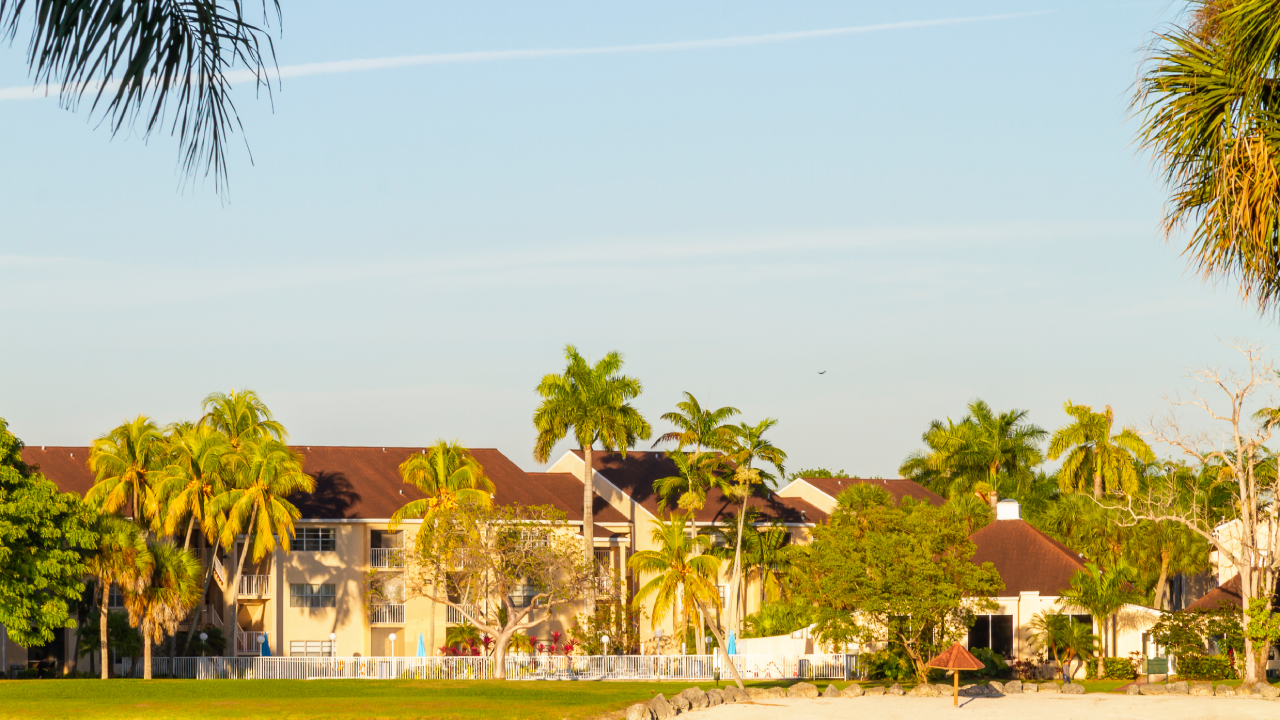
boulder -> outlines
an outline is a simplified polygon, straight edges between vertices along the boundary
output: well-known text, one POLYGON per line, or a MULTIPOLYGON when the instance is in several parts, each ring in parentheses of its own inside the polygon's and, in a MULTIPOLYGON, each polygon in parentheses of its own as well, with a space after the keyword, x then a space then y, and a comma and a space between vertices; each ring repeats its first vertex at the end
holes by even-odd
POLYGON ((1233 687, 1225 684, 1218 684, 1215 689, 1215 696, 1224 697, 1234 697, 1237 693, 1233 687))
POLYGON ((966 697, 997 697, 1001 695, 993 688, 988 685, 971 684, 962 687, 960 691, 960 695, 966 697))
POLYGON ((1061 692, 1064 694, 1068 694, 1081 695, 1085 694, 1085 688, 1082 684, 1074 683, 1069 683, 1062 686, 1061 692))
POLYGON ((637 703, 627 708, 625 715, 625 720, 651 720, 653 716, 650 706, 646 703, 637 703))
POLYGON ((1023 683, 1019 680, 1012 680, 1004 683, 1002 690, 1003 694, 1010 695, 1015 694, 1019 694, 1023 692, 1023 683))
POLYGON ((748 696, 751 700, 762 699, 768 698, 769 696, 766 688, 748 687, 745 691, 748 696))
POLYGON ((692 710, 703 709, 709 707, 709 701, 707 695, 701 688, 695 687, 690 687, 680 693, 688 700, 692 710))
POLYGON ((765 689, 769 696, 767 697, 780 699, 788 697, 788 688, 784 687, 772 687, 765 689))
POLYGON ((841 697, 841 691, 833 684, 829 684, 828 686, 822 694, 822 696, 826 698, 830 698, 841 697))
POLYGON ((854 698, 862 696, 864 693, 862 686, 856 683, 848 685, 841 693, 841 696, 854 698))
POLYGON ((940 694, 936 686, 926 683, 922 683, 917 685, 906 694, 913 697, 936 697, 940 694))
POLYGON ((1194 682, 1189 685, 1188 694, 1194 696, 1214 696, 1214 689, 1212 684, 1208 682, 1194 682))
POLYGON ((728 687, 723 691, 726 703, 735 703, 750 702, 751 698, 744 690, 734 685, 728 687))
POLYGON ((705 692, 707 697, 709 707, 713 707, 721 705, 725 703, 725 696, 722 690, 714 688, 705 692))
POLYGON ((1167 689, 1170 694, 1174 694, 1185 695, 1189 694, 1189 684, 1185 681, 1177 681, 1172 683, 1167 683, 1167 689))
POLYGON ((998 694, 1004 694, 1004 687, 1003 683, 993 680, 988 682, 988 686, 998 694))
POLYGON ((1048 682, 1040 685, 1038 691, 1041 693, 1059 693, 1061 690, 1061 686, 1055 682, 1048 682))
POLYGON ((677 713, 676 708, 660 693, 648 703, 652 716, 656 720, 669 720, 675 717, 677 713))
POLYGON ((669 700, 669 701, 679 712, 686 713, 691 710, 692 706, 689 700, 682 693, 673 695, 669 700))
POLYGON ((935 687, 941 696, 951 696, 955 690, 953 684, 943 683, 935 684, 935 687))
POLYGON ((1130 683, 1126 688, 1126 695, 1138 695, 1140 692, 1140 686, 1135 683, 1130 683))
POLYGON ((905 692, 902 687, 899 683, 895 683, 886 690, 886 694, 898 696, 903 696, 905 692))
POLYGON ((1158 684, 1141 685, 1139 689, 1139 694, 1144 695, 1163 695, 1168 694, 1168 690, 1164 685, 1158 684))
POLYGON ((1022 685, 1022 693, 1035 693, 1039 692, 1040 686, 1035 683, 1027 682, 1022 685))
POLYGON ((886 694, 886 689, 882 686, 874 686, 866 689, 864 695, 869 696, 881 696, 886 694))
POLYGON ((800 682, 790 686, 787 690, 787 697, 792 698, 796 698, 813 699, 818 697, 820 693, 816 686, 807 682, 800 682))
POLYGON ((1280 697, 1280 689, 1267 683, 1260 682, 1255 685, 1255 692, 1264 698, 1273 699, 1280 697))

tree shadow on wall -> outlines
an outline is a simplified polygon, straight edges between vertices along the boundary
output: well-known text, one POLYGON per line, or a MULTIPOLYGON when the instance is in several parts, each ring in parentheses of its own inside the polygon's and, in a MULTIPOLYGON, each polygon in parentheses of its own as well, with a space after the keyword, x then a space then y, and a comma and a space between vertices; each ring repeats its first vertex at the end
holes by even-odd
POLYGON ((303 518, 349 519, 351 507, 361 500, 361 496, 354 489, 343 473, 318 472, 314 475, 315 489, 311 494, 295 493, 288 498, 301 512, 303 518))

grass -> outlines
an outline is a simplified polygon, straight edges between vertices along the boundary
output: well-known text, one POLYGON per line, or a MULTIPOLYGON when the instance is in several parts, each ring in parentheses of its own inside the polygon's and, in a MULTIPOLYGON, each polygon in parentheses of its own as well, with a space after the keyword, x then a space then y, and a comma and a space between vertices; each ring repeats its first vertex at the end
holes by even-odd
MULTIPOLYGON (((276 720, 311 720, 361 718, 406 719, 410 718, 457 719, 467 718, 577 720, 616 711, 660 693, 670 695, 691 686, 714 687, 715 683, 450 681, 356 680, 266 681, 198 680, 56 680, 0 681, 0 718, 59 720, 78 717, 117 719, 145 718, 149 720, 266 717, 276 720)), ((785 683, 747 683, 759 687, 785 683)))

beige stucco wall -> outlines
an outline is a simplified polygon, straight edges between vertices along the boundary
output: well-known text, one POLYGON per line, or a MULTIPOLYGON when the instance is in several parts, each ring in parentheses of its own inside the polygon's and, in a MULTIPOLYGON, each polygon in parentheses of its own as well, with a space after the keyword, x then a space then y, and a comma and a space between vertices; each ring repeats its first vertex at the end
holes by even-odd
MULTIPOLYGON (((1057 596, 1042 596, 1038 593, 1030 592, 1014 597, 999 597, 994 599, 998 604, 998 609, 990 613, 994 615, 1012 615, 1014 620, 1014 659, 1029 659, 1038 654, 1032 640, 1031 619, 1038 613, 1052 613, 1085 614, 1077 610, 1062 609, 1057 596)), ((1118 615, 1116 634, 1116 657, 1127 657, 1130 652, 1141 652, 1143 648, 1143 636, 1159 618, 1159 611, 1128 604, 1118 615)), ((1094 624, 1093 633, 1100 635, 1102 631, 1094 624)))

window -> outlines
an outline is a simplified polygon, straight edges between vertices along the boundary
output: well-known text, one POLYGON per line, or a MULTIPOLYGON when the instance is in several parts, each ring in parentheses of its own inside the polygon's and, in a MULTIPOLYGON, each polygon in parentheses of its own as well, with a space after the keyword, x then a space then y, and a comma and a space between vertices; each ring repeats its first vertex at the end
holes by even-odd
POLYGON ((328 607, 335 607, 335 584, 312 585, 302 584, 290 584, 290 606, 315 608, 328 607))
POLYGON ((522 608, 528 606, 533 597, 537 596, 538 592, 536 586, 525 584, 514 586, 509 594, 513 605, 517 608, 522 608))
POLYGON ((297 657, 330 657, 333 653, 333 645, 329 640, 323 641, 291 641, 289 655, 297 657))
POLYGON ((333 528, 302 528, 297 531, 293 549, 303 551, 335 551, 335 533, 333 528))
POLYGON ((988 648, 1004 657, 1013 657, 1013 615, 978 615, 969 634, 969 649, 988 648))
POLYGON ((716 585, 717 591, 719 598, 720 606, 723 608, 727 606, 727 585, 716 585))
POLYGON ((123 596, 120 588, 113 584, 110 589, 108 600, 108 608, 124 608, 123 596))

